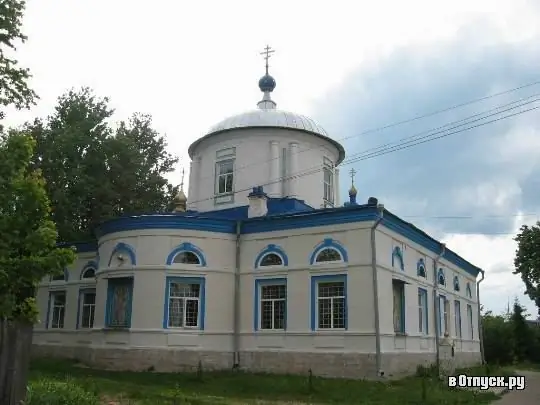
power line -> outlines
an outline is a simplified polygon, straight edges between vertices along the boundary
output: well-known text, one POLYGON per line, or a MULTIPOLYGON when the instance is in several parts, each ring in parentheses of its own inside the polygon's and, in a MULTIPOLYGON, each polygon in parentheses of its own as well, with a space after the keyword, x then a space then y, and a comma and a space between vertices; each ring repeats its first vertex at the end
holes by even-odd
MULTIPOLYGON (((540 108, 540 107, 535 107, 529 109, 511 114, 495 119, 481 123, 445 134, 430 138, 431 139, 424 139, 414 144, 411 144, 398 148, 399 145, 395 145, 392 150, 384 150, 376 155, 376 153, 367 155, 342 164, 343 167, 349 164, 394 152, 434 140, 459 133, 505 119, 515 116, 540 108)), ((261 184, 258 186, 266 186, 285 181, 302 177, 319 172, 324 168, 321 164, 311 169, 306 169, 296 174, 293 174, 276 180, 261 184)), ((205 198, 194 201, 190 201, 190 203, 197 203, 211 200, 215 198, 215 196, 205 198)), ((235 194, 243 192, 250 191, 252 187, 235 191, 231 194, 235 194)), ((440 131, 431 135, 436 135, 440 131)), ((522 105, 533 103, 529 102, 522 105)))
MULTIPOLYGON (((540 84, 540 81, 537 81, 519 86, 511 89, 496 93, 469 101, 461 103, 439 110, 390 124, 366 130, 359 133, 338 139, 337 142, 339 142, 358 137, 368 134, 378 132, 401 125, 409 123, 443 113, 490 99, 515 92, 519 90, 540 84)), ((246 169, 263 164, 271 162, 281 158, 279 157, 275 157, 266 160, 249 163, 235 168, 235 174, 246 169)), ((315 147, 303 149, 293 153, 298 154, 317 149, 323 144, 319 144, 315 147)), ((502 106, 510 105, 533 96, 528 97, 505 104, 502 106)), ((205 180, 210 178, 213 176, 203 176, 198 179, 198 181, 205 180)), ((486 112, 492 111, 501 107, 497 107, 494 109, 487 110, 486 112)), ((469 116, 472 117, 477 115, 469 116)), ((460 120, 455 122, 460 122, 460 120)))

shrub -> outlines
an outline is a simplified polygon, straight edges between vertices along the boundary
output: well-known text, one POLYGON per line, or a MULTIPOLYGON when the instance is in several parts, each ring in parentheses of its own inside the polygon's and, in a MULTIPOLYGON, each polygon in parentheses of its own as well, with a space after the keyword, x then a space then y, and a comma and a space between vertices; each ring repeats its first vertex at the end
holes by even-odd
POLYGON ((68 380, 64 381, 53 381, 45 379, 31 382, 28 389, 26 405, 99 405, 99 398, 95 393, 87 391, 82 387, 68 380))

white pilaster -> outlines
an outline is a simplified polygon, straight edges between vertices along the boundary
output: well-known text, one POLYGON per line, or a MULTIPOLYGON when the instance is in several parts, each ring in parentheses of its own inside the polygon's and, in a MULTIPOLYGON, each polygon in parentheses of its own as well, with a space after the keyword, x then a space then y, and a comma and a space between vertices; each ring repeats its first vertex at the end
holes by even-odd
POLYGON ((290 173, 288 174, 289 178, 289 197, 294 198, 298 198, 298 194, 299 192, 298 188, 299 180, 298 176, 300 175, 299 170, 299 144, 295 142, 289 144, 290 160, 290 173))
POLYGON ((195 156, 190 164, 190 170, 187 206, 189 210, 197 210, 197 201, 199 197, 198 186, 200 182, 199 176, 200 166, 200 157, 195 156))
POLYGON ((339 207, 341 203, 340 198, 340 189, 339 184, 340 186, 339 177, 339 168, 336 167, 334 171, 334 205, 335 207, 339 207))
POLYGON ((269 195, 272 197, 280 197, 282 187, 281 182, 283 181, 278 181, 280 177, 280 164, 279 143, 276 141, 270 141, 270 161, 269 186, 269 195))

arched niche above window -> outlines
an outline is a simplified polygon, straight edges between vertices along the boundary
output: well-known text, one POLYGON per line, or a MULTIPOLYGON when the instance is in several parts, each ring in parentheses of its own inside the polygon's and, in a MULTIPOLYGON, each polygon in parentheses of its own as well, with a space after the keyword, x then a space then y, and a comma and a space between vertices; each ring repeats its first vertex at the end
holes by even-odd
POLYGON ((442 268, 441 267, 438 271, 438 284, 441 285, 445 286, 446 285, 446 281, 444 272, 442 268))
POLYGON ((459 292, 460 290, 460 285, 458 276, 456 276, 458 275, 454 276, 453 282, 454 290, 459 292))
POLYGON ((82 274, 82 279, 94 279, 96 275, 96 271, 94 268, 90 267, 84 270, 82 274))
POLYGON ((174 256, 172 263, 176 264, 201 265, 201 261, 197 254, 193 252, 189 251, 182 251, 184 252, 180 252, 174 256))
POLYGON ((400 270, 404 271, 404 262, 402 250, 399 246, 395 246, 392 252, 392 267, 399 266, 400 270))
POLYGON ((260 259, 259 264, 260 267, 277 266, 283 266, 284 263, 282 257, 276 253, 267 253, 260 259))
POLYGON ((340 252, 334 248, 329 247, 323 249, 319 252, 318 253, 315 260, 316 263, 329 262, 338 262, 343 261, 343 259, 340 252))
POLYGON ((472 298, 472 291, 470 282, 467 282, 466 287, 466 294, 468 298, 472 298))
POLYGON ((425 267, 425 263, 423 259, 420 259, 417 264, 417 275, 418 277, 427 278, 426 268, 425 267))

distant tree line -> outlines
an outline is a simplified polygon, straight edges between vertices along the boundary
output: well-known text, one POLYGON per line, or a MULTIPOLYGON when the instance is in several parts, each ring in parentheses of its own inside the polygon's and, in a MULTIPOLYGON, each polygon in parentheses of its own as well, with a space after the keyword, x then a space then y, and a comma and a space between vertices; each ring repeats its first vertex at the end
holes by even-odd
POLYGON ((502 315, 495 315, 490 311, 485 312, 482 316, 483 339, 485 359, 488 364, 496 364, 505 365, 517 363, 536 363, 540 364, 540 326, 526 321, 525 310, 517 299, 513 304, 513 309, 502 315))

